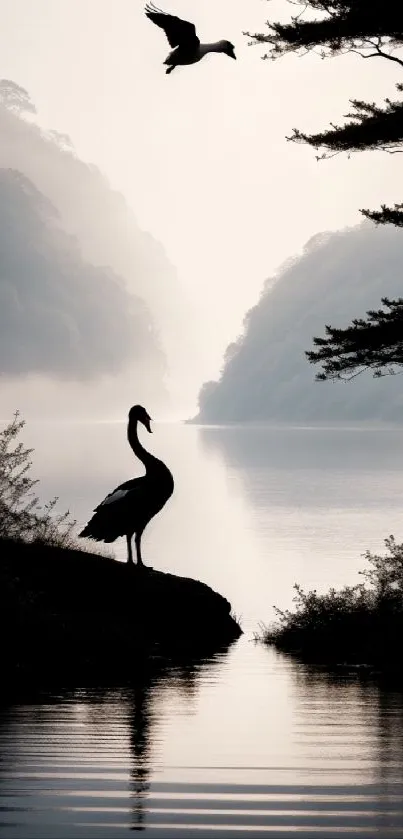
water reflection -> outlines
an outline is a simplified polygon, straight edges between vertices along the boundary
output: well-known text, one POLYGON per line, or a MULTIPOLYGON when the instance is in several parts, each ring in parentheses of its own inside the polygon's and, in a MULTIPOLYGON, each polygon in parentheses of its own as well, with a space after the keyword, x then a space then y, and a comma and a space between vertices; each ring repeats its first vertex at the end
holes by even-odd
POLYGON ((154 713, 152 705, 152 695, 151 684, 141 684, 133 689, 131 708, 129 714, 129 737, 132 756, 131 787, 132 811, 132 828, 138 830, 144 828, 145 812, 145 800, 150 788, 150 758, 152 727, 154 713))
MULTIPOLYGON (((226 471, 233 492, 243 499, 258 548, 248 559, 252 578, 260 581, 255 590, 255 612, 264 623, 274 618, 271 608, 272 602, 283 609, 292 607, 293 584, 298 581, 303 587, 326 591, 331 586, 352 585, 360 581, 358 573, 364 566, 363 554, 368 549, 374 552, 383 552, 383 540, 392 532, 399 542, 403 537, 401 518, 401 502, 403 459, 403 429, 343 428, 222 427, 199 428, 201 444, 206 454, 216 459, 226 471), (266 592, 266 608, 263 602, 262 592, 266 592)), ((252 606, 251 602, 241 609, 249 616, 252 606)))
POLYGON ((203 672, 203 677, 217 665, 225 651, 221 651, 219 658, 214 658, 208 661, 192 660, 175 667, 161 666, 152 674, 146 667, 141 678, 123 694, 127 710, 128 739, 131 758, 130 783, 131 817, 131 830, 144 830, 145 826, 147 799, 151 789, 150 778, 158 763, 159 723, 168 694, 183 702, 188 714, 192 712, 197 696, 198 682, 203 672))
POLYGON ((387 801, 389 792, 403 792, 403 690, 393 688, 375 675, 355 668, 341 667, 330 673, 323 667, 299 663, 290 658, 296 719, 301 738, 309 760, 328 760, 334 767, 352 762, 368 774, 368 781, 374 784, 378 793, 387 801))
MULTIPOLYGON (((251 643, 245 638, 211 659, 173 666, 148 662, 130 685, 105 688, 98 686, 44 693, 4 706, 0 713, 0 839, 76 839, 128 837, 136 830, 153 839, 262 837, 289 839, 298 831, 308 838, 403 836, 403 695, 353 673, 333 676, 251 643)), ((161 430, 161 455, 170 444, 168 460, 177 477, 177 493, 150 537, 158 567, 205 580, 229 598, 236 611, 244 614, 243 628, 271 618, 271 605, 291 606, 293 581, 322 588, 355 581, 363 549, 382 547, 383 536, 392 531, 400 538, 403 437, 402 431, 270 429, 200 429, 188 427, 161 430)), ((107 428, 92 445, 90 429, 85 443, 96 465, 100 449, 114 453, 102 476, 75 465, 71 477, 57 452, 42 447, 56 475, 46 495, 61 494, 65 506, 77 511, 79 486, 83 518, 100 494, 103 480, 106 487, 131 476, 127 455, 107 428)))
MULTIPOLYGON (((344 491, 350 494, 357 485, 361 489, 355 500, 363 507, 371 497, 371 492, 366 495, 364 480, 384 472, 393 483, 392 492, 396 488, 403 468, 403 430, 399 428, 311 428, 226 426, 222 427, 199 427, 200 440, 206 451, 212 451, 219 455, 228 469, 237 470, 246 481, 248 489, 259 499, 258 487, 253 479, 258 474, 269 473, 273 476, 271 502, 276 503, 291 502, 298 499, 301 479, 305 485, 304 506, 337 503, 338 492, 332 493, 327 476, 332 473, 332 483, 338 491, 338 477, 343 476, 344 491), (328 490, 326 499, 313 491, 319 482, 325 482, 328 490)), ((375 493, 373 500, 380 501, 375 493)))
POLYGON ((374 681, 362 682, 354 676, 333 677, 243 639, 212 659, 182 666, 145 668, 130 685, 112 689, 91 688, 48 693, 2 709, 0 732, 0 838, 9 839, 55 838, 76 839, 128 837, 136 830, 146 837, 166 839, 259 837, 290 839, 298 830, 308 837, 331 839, 342 832, 344 837, 403 836, 403 697, 399 691, 388 691, 374 681))
POLYGON ((191 716, 194 712, 200 679, 209 678, 227 653, 226 649, 207 660, 194 659, 174 665, 149 659, 139 667, 131 684, 118 688, 95 687, 41 692, 29 695, 16 704, 4 704, 0 711, 0 836, 27 839, 37 835, 50 838, 56 835, 90 835, 94 827, 101 829, 124 817, 125 826, 130 830, 145 831, 151 788, 151 777, 157 775, 160 763, 161 725, 168 708, 174 709, 174 715, 184 713, 191 716))

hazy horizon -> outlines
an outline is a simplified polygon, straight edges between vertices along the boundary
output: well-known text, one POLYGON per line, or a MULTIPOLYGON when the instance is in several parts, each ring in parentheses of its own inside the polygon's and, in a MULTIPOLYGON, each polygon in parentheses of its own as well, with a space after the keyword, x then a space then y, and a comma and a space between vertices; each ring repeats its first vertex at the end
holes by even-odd
MULTIPOLYGON (((249 46, 244 31, 265 32, 265 21, 313 13, 303 0, 162 0, 163 11, 194 23, 201 42, 231 41, 236 55, 213 52, 166 75, 164 61, 171 50, 163 31, 146 17, 143 0, 0 0, 0 527, 4 689, 0 718, 0 839, 131 837, 134 829, 149 837, 265 837, 403 836, 403 707, 400 658, 394 651, 403 626, 403 536, 402 532, 403 392, 400 375, 374 378, 369 371, 349 382, 314 382, 317 369, 304 356, 328 324, 341 330, 389 297, 394 318, 370 317, 393 328, 375 330, 376 362, 392 360, 400 374, 399 331, 403 229, 364 220, 359 208, 377 210, 400 203, 399 155, 367 151, 318 162, 313 147, 287 141, 295 128, 310 135, 347 122, 352 100, 383 106, 399 98, 403 50, 391 62, 349 53, 325 60, 316 52, 263 62, 264 46, 249 46)), ((392 24, 403 47, 397 12, 386 2, 375 30, 392 24)), ((351 362, 368 361, 359 346, 373 331, 362 330, 351 362)), ((350 0, 351 11, 365 17, 365 3, 350 0)), ((190 31, 164 19, 168 30, 190 31)))
POLYGON ((204 381, 218 376, 226 346, 241 333, 244 312, 256 303, 266 278, 285 260, 298 254, 308 239, 319 231, 340 229, 360 221, 359 209, 397 201, 395 157, 388 155, 341 156, 318 165, 313 150, 285 141, 294 126, 307 130, 318 129, 343 117, 351 97, 379 101, 392 94, 399 72, 391 62, 374 63, 352 55, 324 62, 317 56, 289 57, 275 63, 260 61, 264 48, 250 47, 241 30, 263 30, 266 17, 290 13, 286 1, 267 4, 257 0, 246 5, 223 0, 211 7, 179 0, 167 9, 194 21, 204 40, 227 37, 236 45, 237 63, 215 54, 194 67, 179 68, 167 78, 162 63, 169 49, 163 34, 144 17, 144 3, 124 0, 112 7, 108 0, 58 0, 38 0, 32 7, 21 0, 0 0, 3 24, 0 39, 2 75, 27 89, 37 108, 40 126, 69 135, 80 159, 99 167, 113 189, 123 194, 139 225, 161 244, 178 277, 178 285, 189 302, 195 345, 188 357, 187 338, 183 342, 183 369, 173 391, 172 415, 177 404, 182 417, 194 412, 197 391, 204 381))

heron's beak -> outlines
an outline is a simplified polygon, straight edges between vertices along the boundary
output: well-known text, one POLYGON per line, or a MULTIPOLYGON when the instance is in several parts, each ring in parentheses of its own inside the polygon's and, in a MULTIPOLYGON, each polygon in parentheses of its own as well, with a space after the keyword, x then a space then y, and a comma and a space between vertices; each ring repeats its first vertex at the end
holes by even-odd
POLYGON ((150 426, 151 421, 151 417, 147 416, 144 421, 144 424, 146 428, 149 433, 152 433, 151 424, 150 426))
POLYGON ((233 49, 230 53, 229 51, 229 56, 234 59, 236 60, 236 56, 234 51, 233 49))

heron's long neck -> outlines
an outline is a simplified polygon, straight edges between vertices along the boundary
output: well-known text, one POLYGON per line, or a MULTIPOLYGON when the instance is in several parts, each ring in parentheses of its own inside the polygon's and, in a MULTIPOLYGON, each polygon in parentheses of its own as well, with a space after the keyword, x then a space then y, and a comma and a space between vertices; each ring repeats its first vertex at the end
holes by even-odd
POLYGON ((127 433, 129 443, 134 453, 144 465, 147 470, 157 463, 158 463, 158 459, 156 458, 144 448, 140 441, 139 441, 137 429, 137 420, 131 422, 129 421, 127 433))

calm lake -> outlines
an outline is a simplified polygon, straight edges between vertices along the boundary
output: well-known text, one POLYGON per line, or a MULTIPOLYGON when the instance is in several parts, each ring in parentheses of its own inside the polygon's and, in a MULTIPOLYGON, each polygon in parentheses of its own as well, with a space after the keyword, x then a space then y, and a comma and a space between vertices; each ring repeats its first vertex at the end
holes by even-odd
MULTIPOLYGON (((65 688, 57 693, 23 697, 19 703, 0 708, 0 837, 22 839, 33 837, 122 837, 141 829, 145 837, 286 837, 300 833, 305 837, 403 836, 403 694, 351 675, 336 679, 253 643, 251 635, 261 622, 273 620, 273 603, 285 609, 292 604, 293 582, 320 590, 358 581, 365 549, 383 550, 383 539, 391 533, 403 542, 403 429, 365 429, 203 428, 155 424, 153 436, 141 435, 144 442, 171 467, 176 481, 175 496, 148 528, 143 539, 145 561, 157 568, 201 579, 228 597, 246 633, 236 644, 208 660, 147 675, 135 675, 132 685, 65 688)), ((29 424, 23 438, 35 447, 34 472, 41 477, 41 496, 59 495, 61 509, 68 508, 82 526, 94 507, 115 485, 139 473, 125 438, 125 424, 29 424)), ((124 544, 113 547, 118 558, 125 558, 124 544)))

